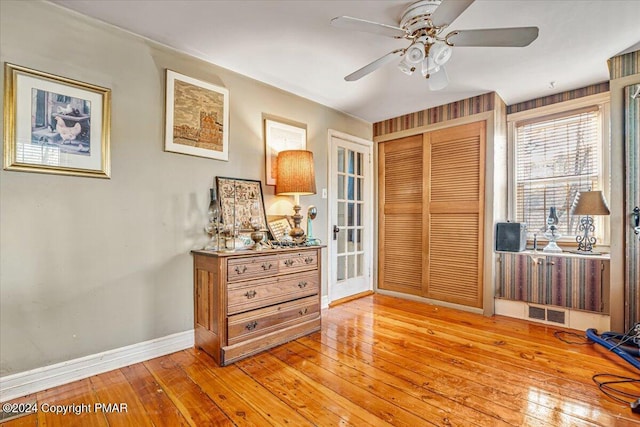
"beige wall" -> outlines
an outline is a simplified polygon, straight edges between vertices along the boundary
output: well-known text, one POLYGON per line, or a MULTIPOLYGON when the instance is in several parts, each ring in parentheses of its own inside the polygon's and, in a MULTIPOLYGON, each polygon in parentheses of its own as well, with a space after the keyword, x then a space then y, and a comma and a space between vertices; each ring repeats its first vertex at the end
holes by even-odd
MULTIPOLYGON (((217 175, 264 180, 264 149, 262 137, 262 113, 272 114, 308 125, 308 148, 314 151, 318 190, 327 187, 327 130, 333 129, 371 140, 372 125, 328 108, 67 11, 47 3, 0 1, 0 60, 99 85, 112 89, 111 180, 18 172, 0 171, 0 376, 11 374, 191 329, 193 318, 191 249, 203 247, 207 237, 203 231, 208 203, 208 191, 217 175), (230 89, 230 158, 228 162, 163 152, 164 77, 166 68, 230 89)), ((327 242, 327 203, 318 195, 301 198, 304 212, 310 203, 320 207, 313 234, 327 242)), ((288 212, 292 204, 290 198, 275 198, 272 187, 264 186, 267 214, 288 212)), ((323 295, 327 288, 326 269, 323 278, 323 295)))

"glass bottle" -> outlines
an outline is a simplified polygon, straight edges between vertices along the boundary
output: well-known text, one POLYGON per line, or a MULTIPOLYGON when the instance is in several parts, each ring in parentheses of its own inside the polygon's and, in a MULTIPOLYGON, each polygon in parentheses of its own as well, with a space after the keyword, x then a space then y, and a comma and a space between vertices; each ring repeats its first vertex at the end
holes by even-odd
POLYGON ((208 223, 205 228, 205 231, 210 235, 210 239, 204 249, 207 250, 214 250, 216 251, 220 249, 220 204, 216 194, 215 188, 210 188, 210 202, 207 215, 208 215, 208 223))

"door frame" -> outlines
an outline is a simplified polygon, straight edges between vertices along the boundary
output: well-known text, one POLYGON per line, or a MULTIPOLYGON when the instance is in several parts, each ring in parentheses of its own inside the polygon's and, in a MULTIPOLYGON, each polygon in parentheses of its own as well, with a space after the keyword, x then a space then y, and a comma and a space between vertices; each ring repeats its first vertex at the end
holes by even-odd
POLYGON ((369 266, 367 291, 373 291, 374 272, 374 242, 376 231, 374 228, 375 202, 376 198, 374 194, 374 155, 373 151, 374 145, 373 141, 351 135, 337 130, 328 129, 327 151, 328 155, 327 172, 328 193, 327 198, 328 211, 327 230, 328 241, 327 244, 328 258, 327 267, 327 299, 329 304, 334 301, 331 299, 334 276, 333 259, 337 256, 335 245, 333 238, 333 231, 334 219, 336 215, 335 209, 333 189, 331 183, 333 166, 332 162, 333 154, 332 138, 338 138, 365 147, 369 152, 369 160, 366 166, 366 176, 370 178, 365 183, 369 197, 365 202, 367 218, 368 218, 364 225, 366 230, 369 230, 369 237, 364 245, 365 257, 367 257, 369 266))

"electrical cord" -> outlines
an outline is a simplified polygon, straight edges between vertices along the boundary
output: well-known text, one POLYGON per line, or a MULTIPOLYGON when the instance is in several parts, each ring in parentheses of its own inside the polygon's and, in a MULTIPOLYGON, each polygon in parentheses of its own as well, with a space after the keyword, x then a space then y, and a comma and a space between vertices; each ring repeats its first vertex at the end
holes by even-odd
MULTIPOLYGON (((640 414, 640 394, 631 393, 614 387, 617 385, 631 383, 636 384, 640 384, 640 379, 611 374, 601 373, 592 376, 592 379, 602 393, 613 400, 629 406, 632 412, 640 414), (608 377, 608 380, 603 379, 608 377)), ((581 345, 593 344, 594 342, 589 340, 585 335, 567 331, 555 331, 554 336, 561 341, 568 344, 581 345), (566 335, 585 340, 586 341, 570 341, 563 337, 566 335)), ((620 346, 630 341, 637 345, 640 341, 640 324, 637 324, 626 333, 616 336, 620 340, 616 346, 620 346)))
POLYGON ((640 383, 640 379, 631 378, 618 375, 601 373, 602 374, 596 374, 592 376, 592 380, 597 384, 600 391, 608 397, 616 401, 624 404, 630 406, 634 413, 640 413, 640 394, 629 393, 623 390, 617 389, 612 385, 628 383, 640 383), (603 377, 608 377, 612 380, 599 380, 603 377), (632 401, 625 399, 625 397, 633 399, 632 401))
POLYGON ((574 332, 564 331, 554 331, 553 335, 558 339, 563 342, 568 344, 583 345, 590 345, 594 343, 585 336, 574 332), (570 341, 564 338, 563 339, 563 335, 567 335, 585 340, 580 342, 574 341, 570 341))

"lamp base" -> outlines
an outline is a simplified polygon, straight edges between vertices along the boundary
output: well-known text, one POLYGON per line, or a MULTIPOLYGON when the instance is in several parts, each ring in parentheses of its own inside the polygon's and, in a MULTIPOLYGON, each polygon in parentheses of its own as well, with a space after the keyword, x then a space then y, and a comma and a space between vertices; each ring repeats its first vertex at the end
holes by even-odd
POLYGON ((578 251, 587 254, 592 252, 597 239, 594 237, 589 235, 590 231, 592 234, 595 230, 593 218, 589 216, 586 216, 581 218, 579 229, 584 234, 576 236, 576 241, 578 244, 578 251))
POLYGON ((299 213, 302 207, 297 203, 293 208, 295 213, 292 217, 294 223, 294 227, 290 230, 289 234, 295 243, 301 243, 305 241, 305 232, 300 226, 303 216, 299 213))
POLYGON ((543 253, 562 253, 562 249, 559 247, 555 241, 550 241, 547 246, 543 248, 543 253))
POLYGON ((597 256, 605 254, 603 252, 595 251, 590 251, 572 250, 567 251, 574 254, 583 255, 595 255, 597 256))

